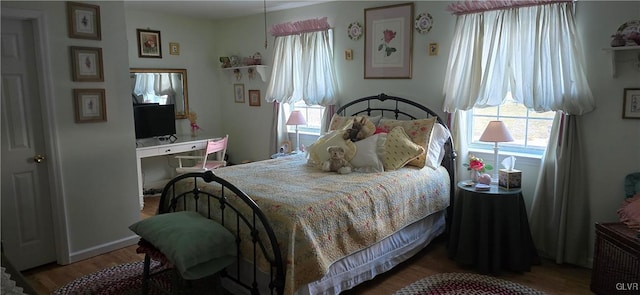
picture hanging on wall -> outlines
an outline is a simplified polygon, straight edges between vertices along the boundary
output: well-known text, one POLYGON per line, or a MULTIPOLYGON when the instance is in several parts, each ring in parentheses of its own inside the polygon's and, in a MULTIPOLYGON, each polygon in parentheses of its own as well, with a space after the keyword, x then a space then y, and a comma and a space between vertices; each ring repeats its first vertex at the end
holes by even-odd
POLYGON ((413 2, 404 4, 385 6, 365 9, 365 52, 364 75, 364 79, 411 79, 412 75, 413 19, 414 7, 413 2))
POLYGON ((137 29, 137 35, 138 49, 139 57, 150 58, 162 58, 160 31, 149 30, 141 29, 137 29))
POLYGON ((105 94, 105 89, 73 89, 75 113, 75 123, 81 123, 96 122, 107 121, 105 94))
POLYGON ((244 84, 234 84, 234 101, 237 103, 243 103, 245 102, 244 93, 244 84))
POLYGON ((84 3, 72 2, 67 2, 68 34, 70 38, 101 40, 100 7, 97 5, 93 5, 84 3))
POLYGON ((249 104, 251 106, 260 106, 260 90, 248 90, 249 104))
POLYGON ((640 88, 625 88, 624 91, 623 114, 623 118, 628 119, 640 119, 640 88))
POLYGON ((72 77, 73 81, 86 82, 100 82, 104 81, 103 73, 102 52, 101 48, 87 47, 81 47, 71 46, 70 50, 72 62, 72 77))

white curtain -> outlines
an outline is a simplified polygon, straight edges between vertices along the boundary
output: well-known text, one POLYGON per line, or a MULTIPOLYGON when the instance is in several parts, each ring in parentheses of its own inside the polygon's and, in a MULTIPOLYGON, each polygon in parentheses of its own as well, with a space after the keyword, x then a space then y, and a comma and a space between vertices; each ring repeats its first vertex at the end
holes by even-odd
MULTIPOLYGON (((500 105, 509 91, 515 100, 536 111, 557 111, 572 115, 581 115, 592 111, 596 106, 586 79, 584 58, 575 25, 572 2, 550 4, 486 11, 458 16, 444 84, 444 110, 454 114, 453 129, 454 142, 461 156, 466 157, 462 152, 468 143, 464 122, 460 111, 480 107, 500 105)), ((557 152, 552 139, 546 152, 530 215, 532 233, 536 246, 541 253, 554 259, 559 263, 564 262, 585 265, 587 258, 583 248, 590 243, 588 231, 574 229, 591 229, 589 210, 589 195, 580 186, 588 181, 575 161, 582 156, 578 133, 580 122, 575 116, 570 116, 573 123, 563 127, 558 115, 554 120, 551 138, 563 137, 562 152, 557 152), (555 152, 565 156, 556 156, 549 154, 555 152)))
POLYGON ((335 103, 337 99, 337 81, 333 59, 333 30, 327 30, 276 37, 273 69, 265 97, 268 102, 276 101, 280 103, 293 103, 302 100, 308 105, 316 105, 327 106, 335 103))
POLYGON ((449 64, 445 78, 444 91, 445 97, 444 110, 451 113, 457 110, 467 110, 477 107, 501 105, 507 93, 511 92, 513 98, 530 109, 538 111, 562 110, 569 114, 580 115, 591 111, 596 107, 586 79, 583 56, 575 25, 571 2, 482 12, 458 16, 454 33, 453 45, 449 57, 449 64))

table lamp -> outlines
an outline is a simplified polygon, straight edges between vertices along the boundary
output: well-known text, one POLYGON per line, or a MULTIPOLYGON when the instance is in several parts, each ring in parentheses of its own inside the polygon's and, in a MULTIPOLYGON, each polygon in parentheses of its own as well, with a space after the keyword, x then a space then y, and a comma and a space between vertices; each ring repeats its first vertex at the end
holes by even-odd
POLYGON ((292 111, 286 123, 286 125, 295 125, 296 139, 296 148, 294 152, 292 153, 299 153, 300 151, 299 147, 300 145, 298 127, 298 125, 306 125, 307 123, 304 117, 300 111, 295 110, 293 111, 292 111))
POLYGON ((498 142, 510 142, 514 140, 507 129, 505 124, 501 121, 490 121, 484 131, 479 140, 483 142, 494 142, 494 164, 492 178, 492 183, 497 183, 498 179, 498 157, 499 151, 498 142))

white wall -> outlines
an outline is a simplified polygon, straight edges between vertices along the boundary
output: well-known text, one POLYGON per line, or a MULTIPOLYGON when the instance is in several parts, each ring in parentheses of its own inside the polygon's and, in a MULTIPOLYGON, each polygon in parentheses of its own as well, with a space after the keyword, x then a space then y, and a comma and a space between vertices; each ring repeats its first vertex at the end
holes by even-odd
POLYGON ((1 1, 2 9, 10 7, 43 11, 47 18, 49 58, 54 89, 51 94, 55 101, 55 123, 57 130, 60 156, 59 160, 62 183, 62 200, 60 206, 66 209, 66 229, 68 233, 68 255, 72 261, 90 256, 136 242, 127 226, 140 219, 137 195, 133 121, 130 97, 126 91, 128 68, 124 13, 122 2, 92 2, 100 6, 102 21, 102 40, 70 39, 67 34, 66 4, 62 1, 50 2, 23 2, 1 1), (72 82, 71 77, 71 64, 69 46, 101 47, 103 52, 104 82, 72 82), (74 122, 74 110, 72 92, 73 88, 104 88, 106 93, 107 122, 78 124, 74 122))

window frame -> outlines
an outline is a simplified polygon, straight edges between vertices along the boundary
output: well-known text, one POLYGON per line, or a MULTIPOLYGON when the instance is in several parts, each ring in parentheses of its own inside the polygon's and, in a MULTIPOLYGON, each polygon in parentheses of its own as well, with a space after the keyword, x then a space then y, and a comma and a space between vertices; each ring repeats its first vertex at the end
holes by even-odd
MULTIPOLYGON (((321 135, 322 116, 324 112, 325 107, 318 105, 308 105, 303 101, 299 101, 292 104, 288 104, 289 109, 288 114, 295 110, 300 110, 304 116, 307 121, 307 125, 298 125, 298 131, 300 134, 321 135), (308 112, 310 109, 319 110, 320 112, 320 120, 319 124, 317 128, 313 127, 309 127, 309 117, 310 117, 308 112)), ((296 126, 291 125, 287 125, 287 131, 290 133, 295 133, 296 126)))
MULTIPOLYGON (((481 114, 475 114, 476 107, 467 112, 468 126, 467 131, 468 141, 469 139, 468 149, 472 151, 490 153, 494 153, 494 143, 488 142, 474 141, 473 135, 474 127, 476 123, 475 118, 485 118, 491 120, 516 119, 520 120, 525 119, 525 141, 524 145, 515 145, 511 143, 500 143, 500 154, 518 155, 528 157, 541 158, 545 151, 546 147, 532 146, 528 145, 529 141, 530 124, 532 120, 540 120, 553 122, 555 114, 552 110, 553 115, 549 117, 532 117, 531 114, 537 113, 527 108, 526 109, 526 116, 517 116, 501 114, 500 109, 506 103, 512 102, 524 107, 524 105, 510 98, 508 98, 500 105, 494 107, 497 108, 495 115, 481 114)), ((549 139, 547 137, 547 145, 549 139)))

